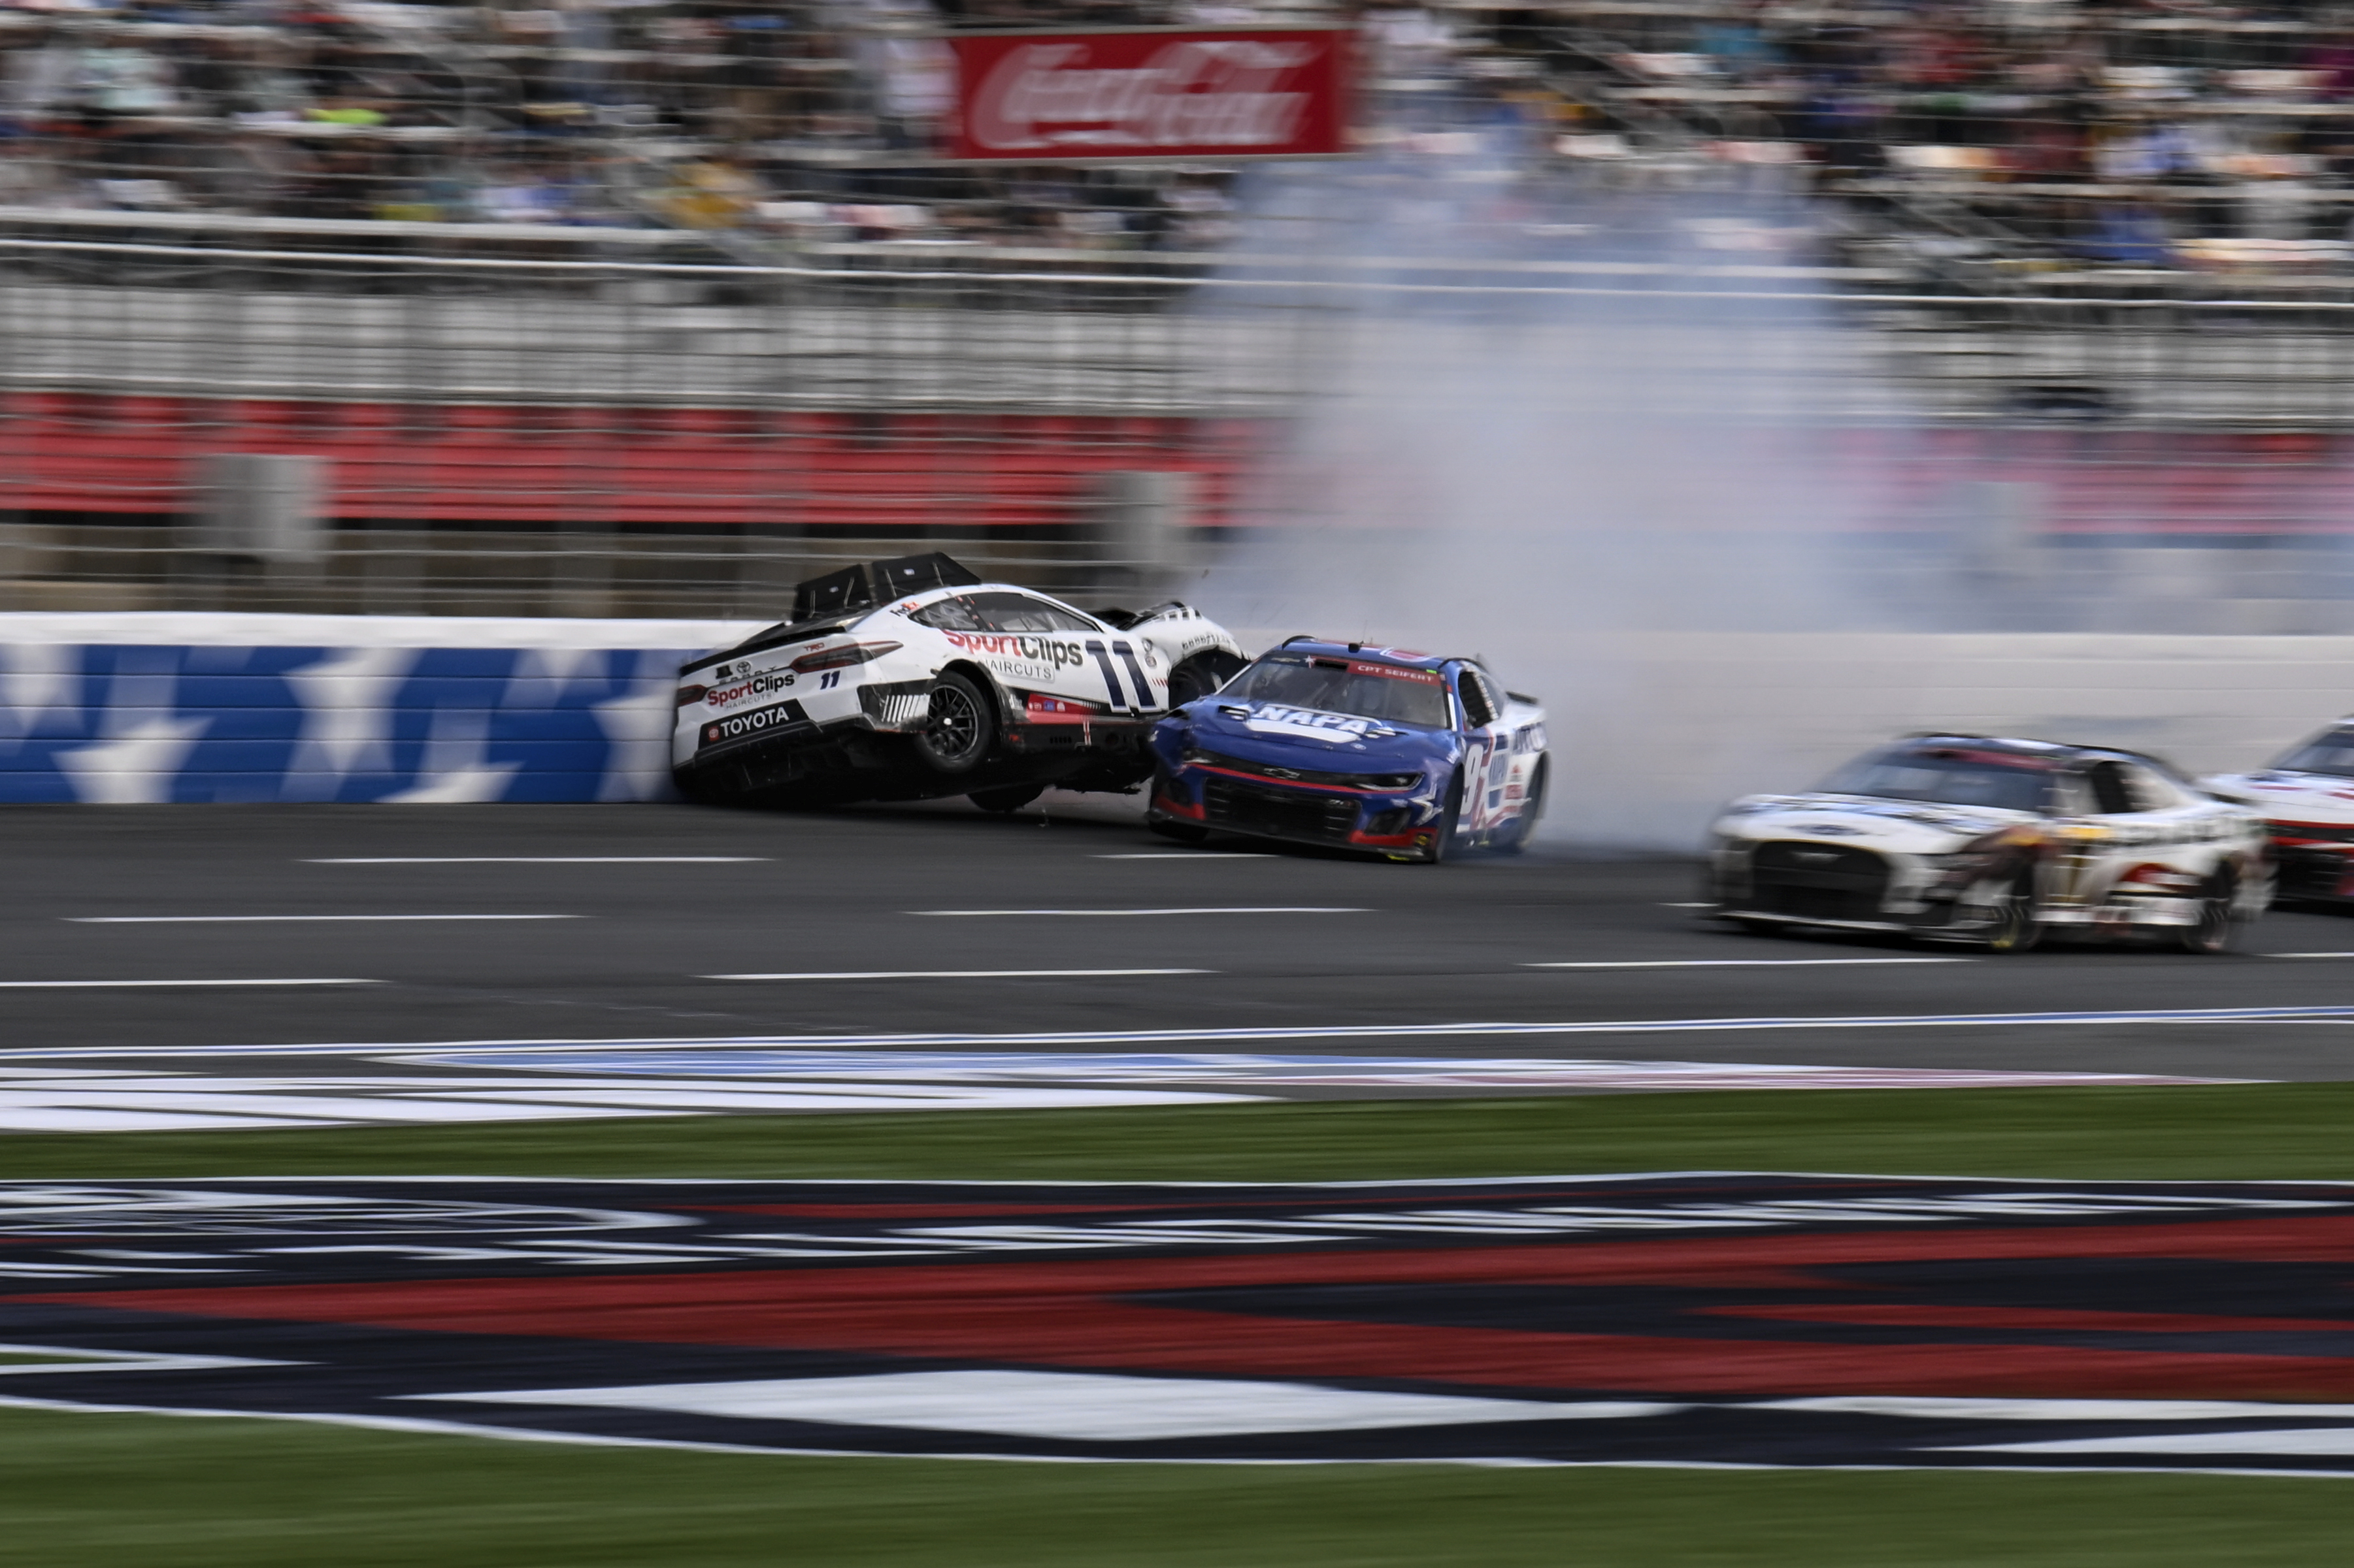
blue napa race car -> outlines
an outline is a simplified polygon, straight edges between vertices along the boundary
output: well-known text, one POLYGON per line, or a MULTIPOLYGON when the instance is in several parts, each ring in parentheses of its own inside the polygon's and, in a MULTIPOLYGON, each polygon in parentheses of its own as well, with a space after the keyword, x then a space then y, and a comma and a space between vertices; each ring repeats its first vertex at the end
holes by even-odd
POLYGON ((1191 842, 1222 832, 1367 851, 1402 861, 1437 862, 1467 847, 1516 853, 1530 838, 1543 809, 1548 775, 1543 714, 1534 699, 1502 689, 1475 661, 1295 636, 1253 662, 1214 694, 1178 707, 1155 726, 1148 824, 1162 836, 1191 842))

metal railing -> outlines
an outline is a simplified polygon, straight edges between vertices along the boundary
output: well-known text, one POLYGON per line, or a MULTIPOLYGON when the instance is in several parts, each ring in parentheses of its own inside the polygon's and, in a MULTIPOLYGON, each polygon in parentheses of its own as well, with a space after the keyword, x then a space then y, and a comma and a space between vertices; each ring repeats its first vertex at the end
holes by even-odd
POLYGON ((1994 510, 2036 514, 2029 533, 2143 548, 2333 539, 2354 532, 2344 467, 2354 444, 2354 285, 2302 278, 2232 290, 2198 276, 2054 275, 2002 298, 1909 291, 1890 274, 1775 264, 1673 265, 1606 256, 1502 262, 1246 254, 1219 266, 1054 266, 895 248, 758 268, 605 256, 453 256, 0 237, 0 605, 16 608, 254 607, 357 611, 762 615, 795 579, 850 560, 947 547, 988 570, 1074 594, 1143 592, 1183 575, 1234 527, 1281 520, 1280 502, 1253 487, 1289 429, 1422 359, 1458 366, 1508 340, 1518 364, 1558 367, 1515 392, 1552 419, 1649 410, 1743 429, 1804 428, 1872 476, 1875 506, 1850 525, 1867 545, 1978 526, 1988 484, 2016 486, 1994 510), (319 546, 300 560, 239 554, 199 536, 204 460, 235 452, 316 456, 329 472, 319 546), (1183 547, 1142 559, 1106 510, 1113 474, 1184 474, 1183 547))

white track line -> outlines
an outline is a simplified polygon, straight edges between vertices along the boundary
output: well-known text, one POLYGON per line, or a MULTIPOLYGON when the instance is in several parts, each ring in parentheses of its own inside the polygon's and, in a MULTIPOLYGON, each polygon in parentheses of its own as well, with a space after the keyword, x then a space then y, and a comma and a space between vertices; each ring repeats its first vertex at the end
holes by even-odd
POLYGON ((829 980, 859 980, 910 979, 1044 978, 1166 976, 1210 974, 1217 971, 1196 969, 1083 969, 938 971, 860 971, 719 974, 697 976, 704 980, 749 981, 829 980))
POLYGON ((1095 854, 1088 857, 1110 860, 1190 860, 1250 858, 1276 858, 1272 853, 1265 852, 1217 852, 1182 851, 1179 852, 1144 852, 1095 854))
POLYGON ((2354 959, 2354 951, 2340 952, 2307 952, 2266 954, 2258 956, 2279 959, 2354 959))
POLYGON ((1662 903, 1658 906, 1674 908, 1709 908, 1716 906, 1712 903, 1702 901, 1699 902, 1671 902, 1662 903))
POLYGON ((62 917, 66 923, 122 924, 361 922, 527 921, 585 918, 588 916, 568 914, 456 914, 436 915, 411 914, 408 915, 282 915, 260 916, 117 916, 62 917))
POLYGON ((374 985, 388 983, 380 980, 348 978, 324 978, 271 979, 118 980, 0 980, 0 989, 104 989, 206 987, 232 988, 374 985))
POLYGON ((1518 966, 1551 969, 1636 969, 1735 967, 1804 967, 1976 962, 1970 959, 1945 957, 1889 957, 1885 958, 1717 959, 1564 962, 1525 963, 1518 966))
POLYGON ((1116 909, 1040 908, 1022 909, 968 909, 910 911, 910 915, 928 916, 1096 916, 1352 913, 1373 912, 1367 908, 1341 906, 1240 906, 1233 907, 1177 907, 1116 909))
POLYGON ((725 855, 645 855, 642 856, 492 856, 472 857, 342 857, 304 859, 300 863, 328 864, 430 864, 528 863, 598 864, 619 863, 741 863, 768 862, 771 857, 725 855))

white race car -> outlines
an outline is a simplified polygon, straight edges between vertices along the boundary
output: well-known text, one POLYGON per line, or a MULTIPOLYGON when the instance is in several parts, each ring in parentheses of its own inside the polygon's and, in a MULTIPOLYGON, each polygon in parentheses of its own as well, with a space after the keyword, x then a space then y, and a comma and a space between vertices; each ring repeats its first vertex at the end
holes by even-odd
POLYGON ((2271 837, 2281 896, 2283 900, 2333 902, 2354 900, 2354 719, 2344 720, 2288 752, 2268 768, 2245 774, 2214 776, 2201 782, 2213 792, 2243 803, 2264 817, 2271 837))
POLYGON ((967 795, 987 810, 1013 810, 1052 786, 1080 790, 1132 791, 1151 771, 1146 736, 1163 712, 1214 691, 1248 662, 1230 632, 1174 600, 1143 612, 1080 610, 1028 588, 983 581, 942 554, 857 566, 799 585, 792 620, 681 667, 672 751, 673 776, 691 800, 793 806, 967 795))
POLYGON ((1746 797, 1727 807, 1715 824, 1709 878, 1713 917, 1761 928, 1828 928, 1912 933, 2016 952, 2033 947, 2046 933, 2159 933, 2191 952, 2221 952, 2271 901, 2272 876, 2262 822, 2248 809, 2200 790, 2149 757, 2111 749, 1971 736, 1918 735, 1862 757, 1808 794, 1746 797))

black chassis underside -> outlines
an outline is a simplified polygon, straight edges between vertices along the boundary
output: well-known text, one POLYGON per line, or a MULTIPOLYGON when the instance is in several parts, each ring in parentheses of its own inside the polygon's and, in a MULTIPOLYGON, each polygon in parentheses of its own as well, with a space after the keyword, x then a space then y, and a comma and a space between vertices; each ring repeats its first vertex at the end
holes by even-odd
POLYGON ((1075 724, 1004 726, 990 758, 970 771, 946 775, 926 765, 908 735, 876 729, 871 717, 857 715, 830 722, 802 724, 705 750, 673 771, 682 792, 692 798, 719 801, 837 803, 948 798, 1016 785, 1038 784, 1087 791, 1131 793, 1150 775, 1150 719, 1075 724))

